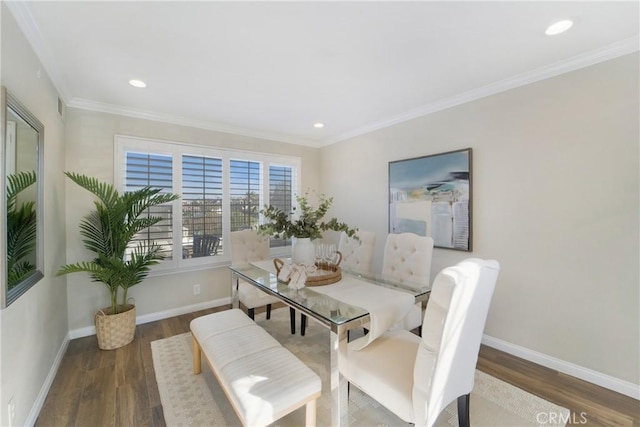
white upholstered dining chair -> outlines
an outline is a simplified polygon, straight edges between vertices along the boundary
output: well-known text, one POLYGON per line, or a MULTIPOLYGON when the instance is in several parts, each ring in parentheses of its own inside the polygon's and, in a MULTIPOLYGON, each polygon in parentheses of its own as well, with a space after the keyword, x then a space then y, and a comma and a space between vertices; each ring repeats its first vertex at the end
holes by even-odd
POLYGON ((402 329, 388 331, 367 346, 359 350, 365 337, 355 340, 342 349, 339 358, 339 370, 349 382, 376 400, 403 420, 418 426, 432 426, 444 408, 457 398, 459 426, 469 426, 469 396, 473 388, 475 371, 483 330, 499 271, 499 264, 494 260, 485 260, 470 258, 441 271, 435 279, 431 295, 425 312, 422 337, 402 329))
MULTIPOLYGON (((231 252, 232 264, 234 265, 270 259, 269 237, 260 235, 254 230, 248 229, 239 231, 231 232, 231 252)), ((266 306, 267 308, 266 316, 269 320, 271 312, 271 305, 280 301, 276 298, 243 281, 240 281, 238 290, 240 302, 246 307, 249 318, 254 319, 255 308, 266 306)))
MULTIPOLYGON (((434 242, 431 237, 421 236, 411 233, 402 233, 400 234, 388 234, 385 244, 383 259, 382 276, 396 281, 426 285, 430 284, 430 274, 434 242)), ((422 303, 417 303, 403 320, 401 326, 408 331, 422 326, 422 303)))
POLYGON ((362 273, 371 273, 373 270, 373 260, 375 248, 376 236, 374 232, 359 230, 357 234, 358 239, 349 237, 345 232, 341 232, 338 248, 342 255, 341 267, 345 270, 362 273))

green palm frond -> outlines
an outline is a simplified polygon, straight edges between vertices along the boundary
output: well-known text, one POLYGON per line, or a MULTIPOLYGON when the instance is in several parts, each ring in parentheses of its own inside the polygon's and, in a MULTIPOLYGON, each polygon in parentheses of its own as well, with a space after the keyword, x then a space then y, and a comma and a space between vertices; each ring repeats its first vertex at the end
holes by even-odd
POLYGON ((10 290, 25 279, 36 270, 36 266, 28 261, 23 261, 13 265, 8 271, 8 275, 7 280, 8 289, 10 290))
POLYGON ((92 211, 79 223, 80 233, 84 238, 83 242, 85 247, 89 250, 96 253, 101 253, 106 255, 110 255, 112 246, 108 236, 110 235, 108 226, 102 222, 101 217, 97 211, 92 211))
POLYGON ((70 172, 65 172, 65 175, 77 184, 97 196, 104 205, 109 206, 114 204, 119 199, 119 194, 115 187, 107 183, 101 182, 95 178, 70 172))
POLYGON ((37 227, 35 203, 31 201, 22 204, 19 209, 15 209, 7 212, 7 255, 9 264, 16 263, 25 257, 33 253, 36 245, 36 237, 37 227))
POLYGON ((36 183, 37 180, 36 171, 23 171, 13 174, 9 174, 7 177, 7 210, 10 211, 15 208, 16 199, 18 194, 30 186, 36 183))

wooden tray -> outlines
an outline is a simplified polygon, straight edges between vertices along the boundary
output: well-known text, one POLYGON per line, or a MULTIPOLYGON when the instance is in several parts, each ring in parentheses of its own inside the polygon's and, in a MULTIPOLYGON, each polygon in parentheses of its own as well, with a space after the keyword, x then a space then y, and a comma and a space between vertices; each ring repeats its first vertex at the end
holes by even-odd
POLYGON ((341 280, 341 268, 337 265, 324 265, 321 267, 316 264, 317 271, 315 275, 308 275, 304 286, 321 286, 335 283, 341 280))
MULTIPOLYGON (((305 286, 311 286, 309 287, 327 285, 335 283, 341 280, 341 269, 339 265, 342 259, 342 254, 338 251, 339 258, 337 264, 332 264, 328 265, 324 264, 320 265, 316 262, 316 270, 313 274, 308 274, 305 286)), ((276 271, 276 274, 279 275, 281 268, 286 263, 277 257, 273 260, 276 271)), ((288 283, 289 281, 283 282, 284 283, 288 283)))

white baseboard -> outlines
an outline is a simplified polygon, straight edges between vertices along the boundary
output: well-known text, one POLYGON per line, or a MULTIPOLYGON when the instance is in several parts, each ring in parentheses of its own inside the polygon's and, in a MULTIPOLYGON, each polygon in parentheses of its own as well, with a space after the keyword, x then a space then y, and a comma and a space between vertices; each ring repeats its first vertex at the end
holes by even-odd
POLYGON ((69 333, 67 334, 64 339, 56 356, 47 376, 25 421, 25 426, 34 426, 36 422, 54 380, 67 349, 70 339, 69 333))
POLYGON ((640 401, 640 386, 636 384, 592 370, 551 356, 492 337, 485 334, 483 336, 482 343, 488 346, 557 371, 589 382, 625 395, 640 401))
MULTIPOLYGON (((196 304, 176 308, 159 312, 147 314, 136 317, 136 324, 138 325, 181 315, 232 303, 230 297, 227 297, 218 299, 196 304)), ((70 339, 74 339, 88 336, 96 334, 95 325, 83 328, 75 329, 70 331, 69 334, 70 339)))

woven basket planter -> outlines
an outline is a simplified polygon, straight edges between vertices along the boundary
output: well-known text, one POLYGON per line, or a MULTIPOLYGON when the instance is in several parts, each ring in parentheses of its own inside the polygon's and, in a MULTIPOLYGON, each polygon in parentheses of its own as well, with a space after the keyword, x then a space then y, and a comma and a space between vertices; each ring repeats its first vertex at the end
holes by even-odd
POLYGON ((136 310, 134 305, 129 304, 124 306, 118 306, 120 312, 117 314, 111 314, 111 307, 104 308, 97 312, 95 318, 96 333, 98 341, 98 347, 103 350, 110 350, 122 347, 133 341, 135 333, 136 310))

